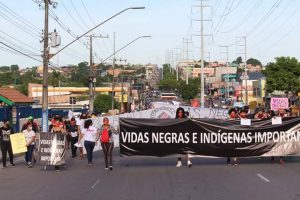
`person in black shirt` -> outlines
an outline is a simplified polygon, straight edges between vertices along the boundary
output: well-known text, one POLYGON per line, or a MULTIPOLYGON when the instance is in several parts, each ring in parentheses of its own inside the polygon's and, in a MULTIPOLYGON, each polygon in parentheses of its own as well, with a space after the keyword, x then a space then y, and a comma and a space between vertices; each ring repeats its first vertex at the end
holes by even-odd
POLYGON ((9 155, 9 157, 11 165, 12 166, 14 167, 15 165, 13 161, 13 155, 11 143, 10 139, 10 135, 15 133, 14 132, 13 129, 10 127, 9 122, 8 120, 4 120, 4 126, 0 128, 0 139, 2 155, 2 161, 3 165, 2 168, 6 168, 6 166, 7 152, 9 155))
POLYGON ((71 144, 72 158, 76 157, 77 155, 76 156, 77 151, 77 147, 75 145, 78 141, 78 133, 79 133, 78 129, 79 129, 77 125, 76 126, 76 122, 75 118, 72 118, 70 121, 69 127, 68 125, 66 128, 68 136, 69 134, 71 138, 71 144))

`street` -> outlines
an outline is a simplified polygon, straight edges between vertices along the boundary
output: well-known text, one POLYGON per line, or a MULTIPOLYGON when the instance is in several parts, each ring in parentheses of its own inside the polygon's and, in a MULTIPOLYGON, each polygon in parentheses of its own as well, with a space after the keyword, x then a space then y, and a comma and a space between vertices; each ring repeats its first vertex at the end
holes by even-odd
POLYGON ((58 172, 50 167, 45 171, 43 167, 38 165, 31 169, 27 168, 24 161, 20 158, 16 163, 16 168, 9 167, 0 171, 0 183, 1 199, 43 199, 48 200, 53 199, 57 200, 62 199, 116 199, 131 200, 136 199, 151 200, 156 199, 160 200, 211 199, 229 200, 236 199, 250 200, 255 199, 270 199, 277 200, 300 199, 299 183, 300 175, 300 158, 286 158, 286 164, 271 163, 269 158, 255 158, 239 159, 239 166, 228 166, 225 164, 226 158, 192 158, 193 166, 190 168, 186 167, 184 157, 183 160, 184 166, 180 168, 175 167, 176 161, 175 157, 164 158, 142 157, 119 157, 117 147, 114 152, 114 170, 110 171, 104 170, 104 164, 102 152, 94 152, 94 163, 92 167, 89 167, 86 160, 80 160, 77 158, 67 158, 66 168, 58 172))

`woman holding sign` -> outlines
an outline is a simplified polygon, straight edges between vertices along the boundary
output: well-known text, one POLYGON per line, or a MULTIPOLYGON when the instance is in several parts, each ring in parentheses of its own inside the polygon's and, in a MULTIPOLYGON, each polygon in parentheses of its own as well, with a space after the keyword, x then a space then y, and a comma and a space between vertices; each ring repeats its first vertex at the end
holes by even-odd
POLYGON ((118 132, 109 124, 109 120, 106 116, 103 120, 103 123, 100 129, 100 137, 101 145, 103 150, 105 162, 105 170, 111 169, 110 170, 114 169, 113 168, 112 163, 112 154, 114 145, 113 134, 118 134, 118 132))
POLYGON ((33 132, 33 127, 31 123, 29 123, 28 122, 27 127, 23 132, 24 136, 25 135, 27 151, 25 154, 25 160, 27 164, 28 168, 30 168, 32 167, 32 163, 31 163, 33 152, 35 148, 35 142, 34 144, 35 138, 36 136, 34 130, 33 132))

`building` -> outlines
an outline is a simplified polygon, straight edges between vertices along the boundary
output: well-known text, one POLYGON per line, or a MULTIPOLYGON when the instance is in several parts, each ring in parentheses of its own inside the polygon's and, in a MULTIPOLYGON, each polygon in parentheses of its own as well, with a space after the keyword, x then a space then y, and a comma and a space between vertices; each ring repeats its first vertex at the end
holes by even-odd
POLYGON ((118 69, 112 70, 114 69, 108 69, 107 71, 107 75, 114 75, 114 77, 117 77, 121 74, 130 74, 135 72, 137 70, 132 70, 118 69))
POLYGON ((19 129, 19 120, 21 115, 21 111, 25 109, 27 107, 33 104, 33 102, 32 98, 30 98, 24 95, 15 89, 11 88, 7 88, 1 87, 0 90, 0 121, 3 121, 4 119, 8 119, 12 122, 14 129, 14 130, 18 131, 19 129))

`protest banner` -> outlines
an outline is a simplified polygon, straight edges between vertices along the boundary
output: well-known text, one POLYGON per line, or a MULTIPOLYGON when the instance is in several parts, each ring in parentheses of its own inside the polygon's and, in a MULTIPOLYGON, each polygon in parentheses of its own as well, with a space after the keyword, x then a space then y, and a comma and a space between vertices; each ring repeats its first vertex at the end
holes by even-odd
POLYGON ((11 144, 13 153, 14 154, 22 153, 27 152, 26 142, 25 135, 22 133, 18 133, 10 135, 11 144))
POLYGON ((44 132, 40 134, 39 146, 40 160, 40 164, 45 165, 61 165, 65 164, 65 155, 66 151, 65 146, 66 138, 64 134, 60 133, 59 133, 44 132))
POLYGON ((265 156, 273 156, 300 155, 300 118, 286 118, 282 119, 282 124, 272 125, 272 119, 258 120, 252 120, 251 126, 240 125, 240 120, 222 120, 200 119, 168 119, 164 120, 154 119, 130 119, 120 118, 120 154, 124 156, 158 156, 158 157, 182 154, 185 155, 188 153, 192 155, 202 156, 225 157, 242 157, 265 156))
POLYGON ((272 97, 270 103, 271 110, 277 111, 281 109, 288 109, 289 107, 289 102, 288 98, 278 98, 272 97))

